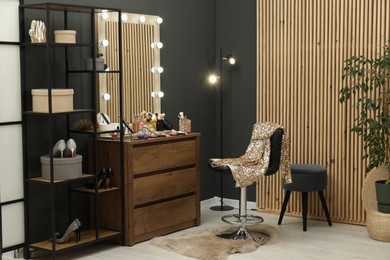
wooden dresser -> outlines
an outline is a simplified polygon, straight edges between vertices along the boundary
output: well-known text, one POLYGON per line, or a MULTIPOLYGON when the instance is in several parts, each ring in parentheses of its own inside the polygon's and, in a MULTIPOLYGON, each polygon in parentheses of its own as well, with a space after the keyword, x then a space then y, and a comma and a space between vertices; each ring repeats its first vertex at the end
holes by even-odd
MULTIPOLYGON (((200 134, 192 133, 184 136, 164 137, 145 140, 138 140, 130 141, 125 139, 124 146, 124 180, 125 244, 130 245, 158 236, 196 225, 200 225, 200 166, 199 162, 200 134)), ((100 139, 98 143, 98 161, 99 169, 109 167, 113 168, 114 176, 112 182, 113 186, 120 186, 120 144, 118 140, 112 140, 100 139)), ((121 225, 121 213, 120 192, 105 193, 100 199, 101 227, 120 231, 121 225)))

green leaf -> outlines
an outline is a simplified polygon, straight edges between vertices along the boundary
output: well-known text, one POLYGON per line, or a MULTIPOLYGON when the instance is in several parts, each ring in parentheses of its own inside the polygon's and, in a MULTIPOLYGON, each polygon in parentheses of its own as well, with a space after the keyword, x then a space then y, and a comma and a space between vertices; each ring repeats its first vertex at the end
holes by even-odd
POLYGON ((353 56, 349 59, 345 60, 341 78, 347 82, 349 86, 340 88, 339 97, 339 102, 343 103, 349 100, 353 106, 357 109, 355 118, 354 123, 350 130, 358 135, 362 137, 364 152, 363 159, 367 159, 367 169, 369 170, 373 168, 386 163, 390 165, 390 155, 388 154, 390 141, 389 139, 390 127, 390 117, 389 113, 390 109, 390 45, 385 45, 384 50, 384 54, 377 58, 371 59, 361 56, 353 56))

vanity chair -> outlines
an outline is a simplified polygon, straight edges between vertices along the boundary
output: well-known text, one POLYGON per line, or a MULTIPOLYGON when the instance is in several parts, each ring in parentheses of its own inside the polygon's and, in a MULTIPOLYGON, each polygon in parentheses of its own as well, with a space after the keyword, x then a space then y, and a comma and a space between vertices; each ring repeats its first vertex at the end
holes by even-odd
MULTIPOLYGON (((239 229, 231 233, 225 233, 217 234, 218 237, 226 239, 243 240, 253 236, 246 230, 246 225, 253 225, 258 224, 263 222, 263 218, 259 216, 251 215, 247 215, 247 187, 240 188, 239 214, 226 215, 222 217, 222 221, 231 224, 238 225, 239 229)), ((276 129, 271 137, 270 158, 268 169, 264 175, 269 176, 274 174, 278 171, 280 163, 281 157, 282 141, 284 130, 280 128, 276 129)), ((222 166, 214 167, 214 170, 221 172, 228 172, 231 174, 230 168, 224 165, 222 166)), ((213 160, 209 160, 209 164, 211 164, 213 160)))

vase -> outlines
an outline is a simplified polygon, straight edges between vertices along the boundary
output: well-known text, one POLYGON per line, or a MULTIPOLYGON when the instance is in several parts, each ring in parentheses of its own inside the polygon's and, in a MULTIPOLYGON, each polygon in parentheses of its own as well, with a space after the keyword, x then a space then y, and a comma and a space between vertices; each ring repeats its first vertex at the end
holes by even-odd
POLYGON ((191 131, 191 120, 186 118, 180 118, 179 121, 179 130, 182 132, 186 133, 190 133, 191 131))

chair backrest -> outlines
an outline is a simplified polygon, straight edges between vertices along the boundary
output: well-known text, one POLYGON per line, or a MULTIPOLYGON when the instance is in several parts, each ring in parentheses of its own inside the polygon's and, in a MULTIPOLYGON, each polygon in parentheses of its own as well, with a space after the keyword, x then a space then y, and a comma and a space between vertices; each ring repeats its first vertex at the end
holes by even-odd
POLYGON ((279 128, 274 131, 274 132, 270 139, 271 139, 271 145, 270 160, 268 168, 265 174, 266 175, 268 176, 274 174, 278 171, 280 163, 281 156, 282 140, 284 132, 284 130, 280 128, 279 128))

